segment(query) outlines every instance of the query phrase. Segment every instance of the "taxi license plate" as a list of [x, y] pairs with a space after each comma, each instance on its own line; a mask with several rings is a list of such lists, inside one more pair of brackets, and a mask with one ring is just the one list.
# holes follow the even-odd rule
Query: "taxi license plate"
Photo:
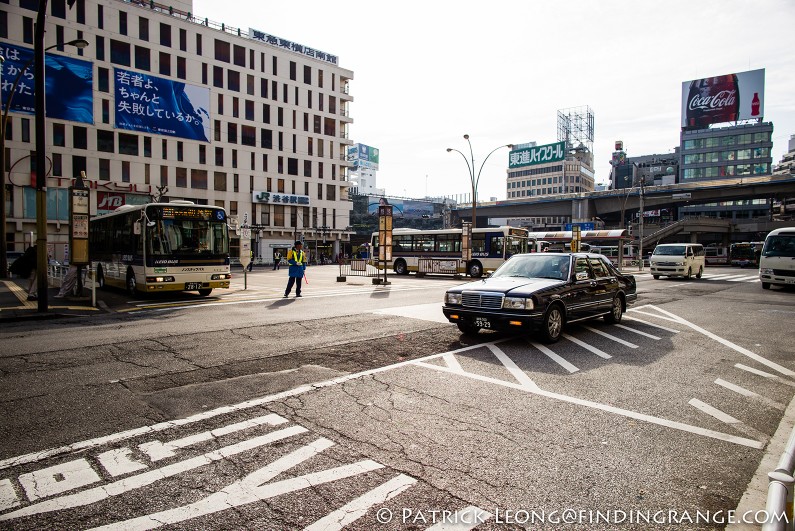
[[202, 283], [198, 282], [187, 282], [186, 281], [184, 290], [198, 290], [202, 288]]
[[474, 325], [481, 328], [485, 328], [487, 329], [491, 328], [491, 324], [489, 320], [485, 318], [479, 317], [475, 317], [474, 321]]

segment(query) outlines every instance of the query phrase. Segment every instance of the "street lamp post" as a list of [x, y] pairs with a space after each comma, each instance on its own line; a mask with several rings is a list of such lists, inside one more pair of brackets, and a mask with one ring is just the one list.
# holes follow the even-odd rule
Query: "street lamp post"
[[447, 152], [451, 152], [454, 151], [460, 154], [464, 159], [468, 169], [472, 188], [472, 229], [476, 228], [476, 217], [477, 189], [481, 173], [484, 166], [489, 157], [500, 148], [507, 147], [512, 150], [513, 144], [501, 145], [493, 149], [484, 159], [476, 175], [475, 172], [475, 166], [474, 155], [471, 143], [469, 139], [469, 135], [465, 133], [464, 138], [468, 142], [470, 151], [470, 156], [469, 160], [464, 153], [454, 148], [447, 148]]
[[[36, 61], [37, 55], [35, 51], [33, 56], [19, 71], [12, 85], [7, 98], [0, 123], [0, 206], [0, 258], [0, 278], [6, 278], [8, 266], [6, 254], [7, 248], [6, 226], [7, 218], [5, 207], [6, 199], [6, 181], [5, 138], [11, 105], [18, 86], [21, 79], [30, 66]], [[85, 48], [90, 43], [83, 39], [77, 39], [64, 43], [59, 43], [49, 46], [43, 50], [45, 52], [56, 47], [69, 46], [74, 46], [80, 49]], [[38, 179], [40, 173], [46, 180], [46, 172], [44, 172], [45, 163], [38, 160], [38, 152], [44, 153], [44, 149], [39, 150], [39, 140], [37, 132], [36, 143], [37, 192], [39, 190]], [[36, 102], [36, 127], [39, 128], [39, 110], [37, 97]], [[44, 134], [44, 118], [42, 113], [41, 128]], [[37, 198], [37, 229], [38, 225], [38, 196]], [[37, 95], [39, 87], [37, 80], [36, 85]], [[46, 216], [44, 222], [46, 231]], [[42, 88], [43, 86], [43, 73], [42, 75]]]

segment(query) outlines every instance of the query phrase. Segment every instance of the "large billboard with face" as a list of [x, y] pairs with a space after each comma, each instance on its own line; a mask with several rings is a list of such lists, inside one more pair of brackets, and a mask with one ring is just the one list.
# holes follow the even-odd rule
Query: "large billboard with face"
[[[93, 68], [90, 62], [47, 52], [45, 60], [45, 75], [46, 117], [51, 118], [93, 124]], [[10, 111], [31, 114], [35, 113], [33, 50], [4, 43], [0, 47], [0, 53], [5, 59], [2, 68], [2, 109], [12, 94], [11, 90], [16, 79], [20, 79], [11, 101]]]
[[691, 129], [705, 128], [712, 124], [754, 119], [762, 119], [764, 112], [764, 85], [765, 69], [755, 70], [712, 77], [684, 82], [682, 86], [682, 128]]
[[133, 71], [114, 68], [115, 90], [115, 127], [117, 128], [209, 142], [210, 136], [210, 93], [209, 89]]

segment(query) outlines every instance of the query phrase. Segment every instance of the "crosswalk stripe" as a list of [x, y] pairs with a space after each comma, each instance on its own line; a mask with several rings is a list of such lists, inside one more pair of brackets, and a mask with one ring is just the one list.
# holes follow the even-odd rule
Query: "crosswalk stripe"
[[730, 280], [732, 282], [739, 282], [750, 281], [758, 279], [758, 275], [751, 275], [753, 276], [749, 276]]
[[633, 333], [655, 340], [660, 340], [661, 338], [657, 336], [641, 331], [632, 328], [621, 324], [617, 324], [613, 326], [615, 326]]

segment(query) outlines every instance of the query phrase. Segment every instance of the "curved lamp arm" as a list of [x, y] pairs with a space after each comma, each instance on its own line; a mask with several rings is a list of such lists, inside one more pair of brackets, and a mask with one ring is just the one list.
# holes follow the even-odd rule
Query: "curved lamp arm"
[[467, 158], [464, 153], [457, 149], [453, 148], [446, 148], [447, 152], [456, 152], [460, 154], [464, 159], [468, 169], [470, 176], [473, 186], [475, 183], [474, 168], [470, 164], [469, 160]]

